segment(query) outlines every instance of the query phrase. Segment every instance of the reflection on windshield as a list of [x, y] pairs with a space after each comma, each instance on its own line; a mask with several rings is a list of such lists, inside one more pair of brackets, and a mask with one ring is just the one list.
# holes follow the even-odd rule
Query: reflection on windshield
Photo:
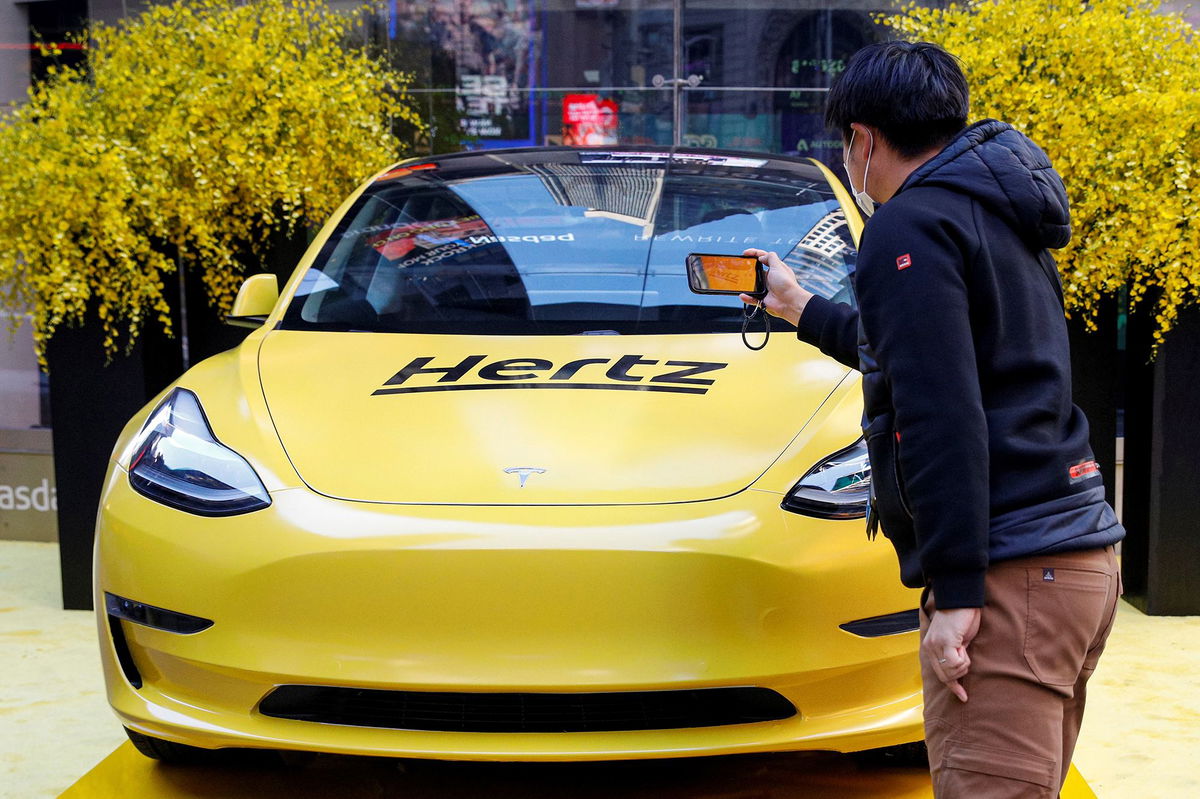
[[436, 252], [438, 244], [448, 244], [490, 234], [489, 228], [478, 214], [450, 218], [388, 225], [383, 225], [381, 231], [366, 238], [366, 243], [386, 259], [393, 262], [403, 258], [415, 249], [424, 251], [414, 260], [406, 260], [398, 266], [409, 266], [415, 263], [427, 263], [438, 259], [431, 254]]
[[346, 215], [302, 284], [285, 317], [284, 327], [409, 332], [524, 334], [737, 332], [743, 309], [735, 297], [691, 294], [683, 266], [688, 252], [739, 253], [748, 246], [778, 251], [806, 287], [825, 297], [852, 303], [849, 287], [854, 252], [845, 219], [828, 186], [798, 179], [779, 181], [671, 174], [658, 167], [553, 163], [528, 166], [522, 173], [463, 180], [448, 184], [430, 181], [396, 182], [373, 186]]

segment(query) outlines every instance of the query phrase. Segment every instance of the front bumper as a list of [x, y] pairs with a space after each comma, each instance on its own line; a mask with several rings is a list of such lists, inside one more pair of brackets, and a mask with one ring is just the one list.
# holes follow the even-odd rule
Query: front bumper
[[[123, 471], [112, 470], [97, 535], [96, 607], [104, 607], [104, 592], [215, 621], [210, 628], [187, 636], [122, 621], [121, 628], [143, 685], [132, 687], [119, 665], [107, 616], [98, 614], [109, 701], [124, 724], [145, 734], [208, 748], [239, 746], [454, 759], [505, 760], [587, 760], [809, 749], [852, 751], [920, 739], [920, 692], [915, 633], [863, 639], [838, 628], [841, 623], [916, 607], [916, 594], [899, 586], [891, 548], [867, 542], [860, 523], [819, 521], [781, 511], [777, 494], [751, 490], [723, 500], [669, 505], [593, 507], [496, 507], [376, 505], [327, 499], [302, 488], [278, 491], [269, 509], [225, 519], [197, 518], [150, 502], [131, 491]], [[782, 720], [695, 728], [573, 733], [420, 731], [358, 727], [268, 717], [257, 711], [262, 698], [281, 683], [416, 691], [533, 692], [645, 691], [758, 685], [776, 691], [797, 706], [798, 714]]]

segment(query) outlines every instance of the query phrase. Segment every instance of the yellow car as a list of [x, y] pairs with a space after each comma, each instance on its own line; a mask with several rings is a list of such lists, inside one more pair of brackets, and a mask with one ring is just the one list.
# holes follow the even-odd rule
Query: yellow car
[[128, 423], [112, 456], [97, 525], [95, 595], [108, 700], [138, 748], [151, 757], [182, 762], [214, 749], [245, 748], [470, 760], [600, 760], [814, 749], [848, 752], [901, 745], [922, 738], [915, 593], [901, 587], [891, 547], [864, 534], [870, 472], [860, 433], [860, 378], [775, 324], [775, 338], [759, 353], [742, 345], [743, 306], [733, 297], [690, 293], [684, 268], [688, 252], [737, 253], [750, 246], [778, 251], [810, 290], [848, 303], [859, 221], [838, 181], [816, 162], [722, 151], [537, 148], [461, 154], [403, 162], [362, 185], [323, 228], [282, 292], [267, 274], [247, 280], [234, 307], [235, 320], [256, 326], [241, 346], [196, 365]]

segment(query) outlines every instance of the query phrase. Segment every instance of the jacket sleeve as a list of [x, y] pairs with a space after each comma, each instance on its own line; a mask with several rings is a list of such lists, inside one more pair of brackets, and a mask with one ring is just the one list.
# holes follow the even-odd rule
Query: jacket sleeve
[[884, 206], [870, 222], [861, 248], [855, 283], [863, 329], [891, 395], [898, 446], [899, 480], [910, 510], [922, 569], [938, 608], [978, 607], [984, 604], [984, 574], [988, 564], [989, 504], [989, 446], [968, 301], [967, 268], [979, 245], [974, 229], [965, 231], [931, 209], [908, 202]]
[[858, 311], [846, 304], [834, 302], [814, 294], [807, 303], [797, 325], [797, 337], [803, 341], [817, 347], [820, 351], [852, 369], [859, 369], [858, 346]]

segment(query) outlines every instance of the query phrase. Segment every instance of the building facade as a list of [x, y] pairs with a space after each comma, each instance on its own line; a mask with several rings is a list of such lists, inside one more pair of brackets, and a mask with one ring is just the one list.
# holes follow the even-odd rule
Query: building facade
[[[380, 0], [371, 32], [374, 43], [413, 78], [412, 90], [432, 131], [419, 143], [424, 151], [563, 143], [676, 144], [811, 155], [833, 162], [840, 143], [831, 141], [820, 121], [823, 95], [852, 52], [887, 35], [874, 16], [891, 8], [888, 0]], [[145, 7], [143, 0], [0, 0], [0, 102], [19, 101], [46, 65], [35, 47], [36, 40], [62, 42], [64, 35], [91, 20], [114, 22]], [[334, 6], [354, 7], [358, 3], [333, 0]], [[64, 59], [82, 58], [82, 53], [70, 51]]]
[[[835, 164], [841, 153], [820, 122], [824, 93], [855, 49], [889, 35], [877, 18], [901, 5], [900, 0], [377, 0], [370, 35], [376, 45], [413, 78], [412, 90], [432, 130], [418, 145], [425, 152], [560, 143], [676, 144], [746, 149], [814, 156]], [[48, 63], [36, 50], [36, 41], [59, 42], [92, 19], [112, 23], [146, 8], [149, 0], [0, 0], [0, 105], [20, 100]], [[1200, 24], [1200, 11], [1187, 0], [1166, 0], [1162, 9], [1180, 12], [1194, 24]], [[80, 61], [85, 53], [70, 48], [59, 57], [66, 62]], [[334, 7], [358, 8], [358, 0], [329, 0]], [[924, 0], [937, 6], [949, 0]]]
[[433, 124], [428, 147], [435, 151], [458, 139], [463, 146], [480, 148], [565, 143], [717, 147], [815, 156], [832, 163], [840, 159], [840, 141], [832, 141], [821, 121], [824, 94], [853, 51], [888, 34], [874, 17], [889, 8], [886, 0], [444, 0], [397, 2], [385, 7], [382, 38], [396, 64], [414, 76], [413, 89], [425, 117]]

